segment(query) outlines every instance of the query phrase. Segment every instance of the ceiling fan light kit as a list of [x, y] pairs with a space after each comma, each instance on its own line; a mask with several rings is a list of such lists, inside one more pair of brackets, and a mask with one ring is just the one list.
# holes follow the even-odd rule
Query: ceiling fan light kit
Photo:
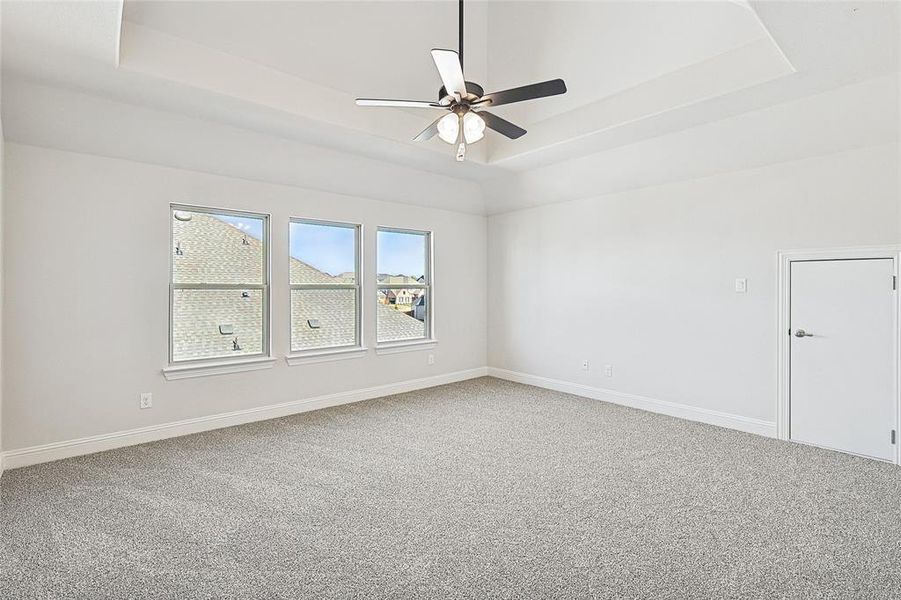
[[457, 115], [450, 113], [440, 118], [437, 125], [438, 135], [440, 139], [450, 144], [456, 143], [458, 137], [459, 123], [459, 118]]
[[427, 141], [437, 135], [442, 141], [456, 146], [456, 161], [465, 160], [466, 146], [482, 139], [487, 127], [511, 139], [516, 139], [526, 134], [526, 130], [489, 112], [485, 108], [562, 94], [566, 92], [566, 86], [561, 78], [487, 94], [479, 84], [465, 80], [463, 73], [463, 0], [459, 0], [459, 52], [445, 49], [432, 49], [431, 54], [443, 84], [438, 93], [438, 102], [363, 98], [356, 99], [356, 105], [374, 107], [417, 108], [440, 109], [448, 112], [437, 119], [415, 137], [414, 141]]

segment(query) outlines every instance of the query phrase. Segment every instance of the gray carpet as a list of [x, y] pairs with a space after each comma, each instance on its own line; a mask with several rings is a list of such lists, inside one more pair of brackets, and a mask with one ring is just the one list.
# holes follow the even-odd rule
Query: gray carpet
[[895, 466], [643, 412], [494, 379], [483, 379], [7, 472], [2, 479], [0, 531], [0, 598], [480, 598], [901, 598], [901, 469]]

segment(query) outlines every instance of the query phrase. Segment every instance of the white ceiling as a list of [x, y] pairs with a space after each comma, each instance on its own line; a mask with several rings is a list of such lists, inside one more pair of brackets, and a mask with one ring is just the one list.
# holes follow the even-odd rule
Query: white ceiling
[[[560, 77], [569, 82], [569, 92], [563, 97], [502, 109], [527, 126], [769, 36], [751, 10], [734, 2], [579, 2], [471, 2], [466, 5], [465, 65], [467, 78], [492, 91]], [[457, 48], [457, 2], [170, 2], [144, 1], [125, 4], [125, 17], [128, 21], [215, 49], [354, 96], [437, 100], [440, 83], [429, 54], [430, 48]]]
[[[890, 109], [897, 96], [901, 13], [897, 2], [706, 1], [702, 2], [466, 2], [466, 75], [491, 91], [557, 77], [567, 80], [568, 94], [495, 109], [495, 113], [527, 127], [529, 134], [513, 142], [493, 133], [471, 148], [466, 164], [453, 162], [448, 146], [437, 140], [418, 145], [410, 140], [437, 115], [428, 110], [364, 109], [352, 104], [356, 95], [432, 99], [441, 85], [427, 51], [433, 47], [456, 47], [456, 1], [298, 2], [164, 1], [33, 2], [6, 0], [2, 3], [3, 119], [7, 139], [126, 156], [176, 166], [171, 153], [152, 159], [149, 141], [141, 150], [142, 109], [194, 118], [278, 140], [357, 155], [368, 160], [480, 183], [485, 193], [465, 210], [490, 212], [699, 175], [711, 170], [752, 166], [777, 155], [795, 157], [860, 145], [880, 123], [890, 141], [898, 139], [896, 112]], [[849, 119], [829, 126], [845, 128], [818, 147], [784, 111], [768, 109], [888, 75], [874, 91], [893, 97], [872, 102], [866, 128]], [[733, 149], [725, 127], [702, 127], [719, 122], [781, 133], [772, 143]], [[132, 137], [127, 144], [89, 133], [104, 125], [102, 106], [111, 101], [122, 104], [115, 114]], [[277, 177], [272, 166], [282, 162], [271, 156], [257, 165], [241, 163], [242, 175], [300, 184], [292, 174]], [[694, 146], [666, 165], [627, 163], [639, 147], [650, 157], [684, 143]], [[866, 95], [848, 93], [831, 95], [833, 110], [868, 110]], [[209, 128], [173, 128], [172, 136], [198, 135]], [[559, 174], [578, 174], [578, 181], [561, 181]], [[614, 170], [616, 177], [596, 178], [606, 168]], [[199, 148], [195, 140], [184, 139], [183, 147]], [[50, 121], [34, 107], [52, 111]]]
[[[455, 2], [269, 2], [188, 2], [128, 1], [125, 6], [125, 17], [128, 21], [215, 49], [354, 96], [436, 100], [441, 85], [429, 52], [431, 48], [457, 48], [457, 7]], [[467, 6], [471, 23], [466, 40], [467, 75], [474, 80], [485, 79], [485, 4]]]
[[503, 2], [490, 5], [488, 24], [488, 75], [491, 89], [504, 89], [560, 76], [568, 83], [569, 93], [558, 99], [531, 102], [505, 108], [506, 115], [531, 124], [605, 98], [686, 67], [712, 58], [768, 36], [752, 11], [734, 2]]

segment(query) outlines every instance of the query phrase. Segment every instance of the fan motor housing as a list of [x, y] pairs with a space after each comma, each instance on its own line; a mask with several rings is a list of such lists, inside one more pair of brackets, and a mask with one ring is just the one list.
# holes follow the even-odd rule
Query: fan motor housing
[[[463, 99], [464, 101], [473, 102], [484, 96], [484, 91], [483, 87], [476, 83], [468, 81], [465, 81], [467, 94]], [[444, 86], [442, 86], [439, 91], [438, 96], [439, 103], [449, 96]]]

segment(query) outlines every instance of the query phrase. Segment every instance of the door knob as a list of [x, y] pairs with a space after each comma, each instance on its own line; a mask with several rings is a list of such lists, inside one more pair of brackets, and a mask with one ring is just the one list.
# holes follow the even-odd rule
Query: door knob
[[804, 330], [802, 329], [798, 329], [794, 332], [795, 337], [801, 338], [806, 337], [813, 337], [814, 335], [815, 334], [808, 333]]

